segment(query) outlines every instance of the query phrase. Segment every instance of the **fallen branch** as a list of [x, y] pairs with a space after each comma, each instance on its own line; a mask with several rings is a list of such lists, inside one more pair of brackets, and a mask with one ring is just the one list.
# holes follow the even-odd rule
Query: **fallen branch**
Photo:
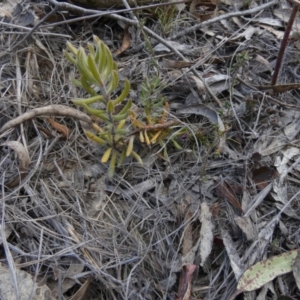
[[92, 123], [92, 121], [89, 116], [82, 112], [76, 109], [67, 106], [61, 105], [50, 105], [45, 107], [37, 108], [30, 110], [16, 118], [4, 124], [0, 130], [0, 134], [8, 130], [9, 129], [34, 118], [43, 115], [49, 115], [62, 116], [71, 117], [72, 118], [81, 120], [88, 123]]

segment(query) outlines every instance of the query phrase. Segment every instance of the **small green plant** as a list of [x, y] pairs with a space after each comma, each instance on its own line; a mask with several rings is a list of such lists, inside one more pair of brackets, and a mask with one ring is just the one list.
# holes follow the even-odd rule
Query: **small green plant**
[[[119, 87], [119, 79], [116, 64], [109, 49], [98, 37], [94, 36], [94, 41], [95, 45], [88, 43], [89, 54], [87, 55], [83, 47], [75, 48], [71, 43], [67, 43], [67, 47], [70, 52], [64, 51], [65, 57], [73, 64], [77, 67], [80, 75], [80, 80], [73, 79], [73, 83], [78, 86], [83, 88], [92, 97], [85, 99], [77, 99], [73, 100], [74, 104], [81, 106], [90, 114], [99, 118], [105, 123], [102, 128], [95, 124], [94, 125], [97, 134], [87, 131], [86, 133], [87, 137], [105, 147], [106, 151], [102, 157], [101, 161], [106, 164], [110, 159], [109, 168], [109, 176], [112, 177], [116, 166], [121, 166], [127, 156], [132, 156], [141, 163], [143, 162], [137, 153], [133, 151], [133, 145], [134, 135], [128, 138], [127, 135], [131, 130], [125, 128], [126, 122], [132, 103], [130, 99], [126, 100], [130, 90], [130, 83], [126, 78], [123, 90], [120, 95], [115, 98], [113, 96]], [[92, 106], [96, 103], [102, 103], [103, 109], [97, 109]], [[100, 89], [100, 96], [96, 90], [95, 89]], [[117, 109], [122, 105], [122, 109]]]
[[122, 92], [117, 97], [117, 92], [119, 89], [119, 79], [117, 66], [109, 49], [98, 37], [93, 36], [94, 44], [89, 43], [88, 46], [89, 53], [87, 55], [83, 47], [75, 48], [71, 43], [67, 43], [67, 47], [69, 51], [64, 51], [65, 56], [69, 62], [75, 65], [80, 75], [80, 80], [73, 79], [73, 83], [77, 86], [82, 88], [91, 96], [88, 98], [72, 100], [74, 104], [81, 106], [86, 110], [86, 112], [101, 119], [103, 125], [94, 124], [95, 134], [89, 131], [86, 132], [87, 137], [105, 147], [105, 151], [102, 157], [101, 162], [105, 163], [109, 161], [109, 169], [108, 173], [109, 177], [113, 176], [115, 171], [115, 167], [122, 165], [126, 157], [132, 156], [142, 165], [142, 159], [134, 150], [134, 146], [135, 138], [138, 137], [141, 142], [149, 146], [158, 144], [164, 147], [164, 155], [167, 155], [165, 144], [170, 140], [177, 149], [181, 148], [177, 142], [176, 137], [184, 132], [184, 128], [180, 125], [178, 130], [175, 120], [168, 121], [166, 120], [168, 108], [168, 104], [163, 97], [157, 97], [157, 93], [160, 93], [161, 84], [158, 77], [146, 82], [141, 86], [141, 97], [143, 101], [143, 113], [138, 115], [131, 109], [132, 105], [132, 100], [127, 98], [130, 90], [130, 83], [126, 78]]
[[174, 5], [169, 5], [171, 6], [161, 7], [157, 7], [155, 10], [155, 15], [156, 15], [159, 22], [160, 23], [163, 34], [166, 36], [170, 33], [174, 25], [174, 21], [176, 13], [177, 13], [176, 6]]

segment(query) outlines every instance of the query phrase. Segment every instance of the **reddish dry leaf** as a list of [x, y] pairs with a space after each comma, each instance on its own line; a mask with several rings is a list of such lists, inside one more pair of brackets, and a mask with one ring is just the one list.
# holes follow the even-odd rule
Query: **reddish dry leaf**
[[126, 50], [130, 47], [131, 43], [130, 35], [128, 30], [129, 26], [127, 23], [124, 29], [124, 35], [121, 47], [116, 51], [115, 55], [117, 56], [124, 52]]
[[193, 274], [196, 269], [196, 265], [192, 264], [188, 265], [183, 266], [183, 271], [182, 269], [181, 276], [179, 281], [179, 285], [177, 297], [174, 299], [179, 300], [189, 300], [190, 298], [191, 291], [192, 285]]
[[184, 235], [183, 239], [182, 254], [185, 255], [192, 249], [193, 245], [193, 227], [191, 222], [190, 221], [193, 215], [194, 214], [190, 211], [186, 212], [184, 223], [185, 225]]
[[69, 139], [70, 133], [70, 132], [69, 128], [64, 125], [59, 123], [55, 121], [51, 118], [47, 118], [48, 121], [53, 128], [59, 132], [62, 133], [63, 137], [67, 139], [68, 137]]
[[227, 199], [232, 205], [238, 209], [243, 213], [244, 213], [242, 208], [240, 204], [235, 196], [230, 190], [227, 185], [226, 182], [219, 182], [219, 183], [216, 188], [220, 195]]
[[90, 285], [92, 279], [91, 275], [84, 283], [80, 288], [70, 299], [71, 300], [79, 300], [84, 299], [85, 293], [86, 295], [87, 290]]
[[277, 177], [278, 173], [274, 169], [267, 167], [260, 167], [260, 168], [253, 170], [253, 179], [259, 189], [262, 190], [274, 179]]

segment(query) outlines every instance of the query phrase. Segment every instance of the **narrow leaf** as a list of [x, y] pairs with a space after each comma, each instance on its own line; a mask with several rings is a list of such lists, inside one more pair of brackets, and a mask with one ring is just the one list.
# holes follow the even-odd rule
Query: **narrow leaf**
[[110, 162], [108, 173], [109, 178], [112, 178], [114, 174], [116, 163], [117, 154], [118, 154], [116, 150], [113, 150], [112, 155]]
[[98, 137], [92, 133], [88, 131], [85, 132], [85, 133], [87, 137], [95, 142], [99, 143], [101, 145], [105, 145], [106, 143], [106, 141], [102, 139], [99, 137]]
[[109, 159], [112, 151], [112, 148], [111, 147], [107, 149], [102, 157], [101, 161], [102, 163], [106, 163]]
[[123, 163], [126, 157], [126, 150], [128, 150], [124, 147], [119, 158], [117, 166], [120, 167]]
[[82, 105], [84, 104], [89, 105], [104, 99], [103, 96], [99, 95], [89, 98], [85, 99], [84, 98], [80, 99], [73, 99], [72, 102], [76, 105]]
[[95, 61], [91, 54], [89, 56], [88, 54], [87, 61], [88, 65], [90, 70], [94, 77], [97, 81], [99, 85], [99, 86], [103, 86], [103, 82], [101, 78], [100, 74]]
[[88, 93], [92, 96], [94, 96], [98, 95], [97, 93], [91, 86], [87, 81], [84, 76], [81, 76], [81, 87], [83, 87], [87, 93]]
[[134, 151], [132, 151], [131, 154], [140, 164], [142, 166], [143, 166], [143, 162], [140, 156]]
[[75, 55], [75, 57], [78, 53], [78, 49], [77, 49], [69, 42], [66, 43], [68, 49], [72, 52], [71, 53]]
[[134, 136], [131, 136], [129, 140], [127, 149], [126, 153], [126, 157], [130, 156], [133, 150], [133, 146]]
[[128, 96], [130, 89], [130, 83], [128, 79], [125, 79], [125, 83], [124, 88], [122, 92], [118, 98], [114, 100], [115, 105], [120, 103], [121, 102]]
[[132, 100], [130, 99], [129, 99], [126, 104], [119, 113], [120, 114], [122, 114], [127, 113], [130, 108], [131, 108], [132, 104]]
[[114, 104], [112, 100], [109, 100], [107, 105], [107, 109], [109, 113], [113, 113], [114, 109]]
[[75, 66], [76, 64], [76, 59], [69, 53], [65, 50], [63, 50], [64, 55], [70, 63], [74, 64]]

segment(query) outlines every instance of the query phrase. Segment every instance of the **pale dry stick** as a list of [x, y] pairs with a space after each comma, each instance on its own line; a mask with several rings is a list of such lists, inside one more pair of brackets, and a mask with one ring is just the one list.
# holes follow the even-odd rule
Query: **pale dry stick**
[[138, 21], [137, 17], [136, 17], [131, 9], [130, 5], [128, 4], [127, 0], [122, 0], [123, 3], [125, 8], [128, 9], [129, 9], [129, 13], [132, 19], [136, 21]]
[[81, 120], [90, 124], [92, 124], [92, 121], [88, 115], [74, 108], [62, 105], [49, 105], [49, 106], [37, 108], [30, 110], [18, 117], [4, 124], [0, 130], [0, 133], [4, 133], [3, 132], [24, 122], [32, 119], [39, 116], [46, 115], [64, 116], [73, 118]]
[[[17, 107], [19, 116], [22, 115], [22, 110], [21, 106], [22, 102], [22, 98], [23, 98], [21, 94], [22, 78], [21, 72], [19, 59], [17, 53], [15, 57], [16, 77], [16, 92]], [[23, 145], [26, 149], [28, 148], [26, 139], [24, 133], [24, 129], [23, 124], [19, 124], [21, 125], [20, 131], [23, 144]]]
[[[1, 21], [0, 20], [0, 25], [3, 25], [10, 28], [10, 29], [14, 28], [21, 29], [26, 31], [30, 31], [33, 29], [31, 28], [30, 28], [18, 25], [5, 22]], [[68, 38], [72, 38], [70, 37], [72, 36], [63, 34], [48, 32], [33, 32], [33, 34], [49, 36], [54, 36]], [[8, 32], [10, 31], [3, 31], [2, 34], [27, 34], [26, 32], [16, 31]]]

